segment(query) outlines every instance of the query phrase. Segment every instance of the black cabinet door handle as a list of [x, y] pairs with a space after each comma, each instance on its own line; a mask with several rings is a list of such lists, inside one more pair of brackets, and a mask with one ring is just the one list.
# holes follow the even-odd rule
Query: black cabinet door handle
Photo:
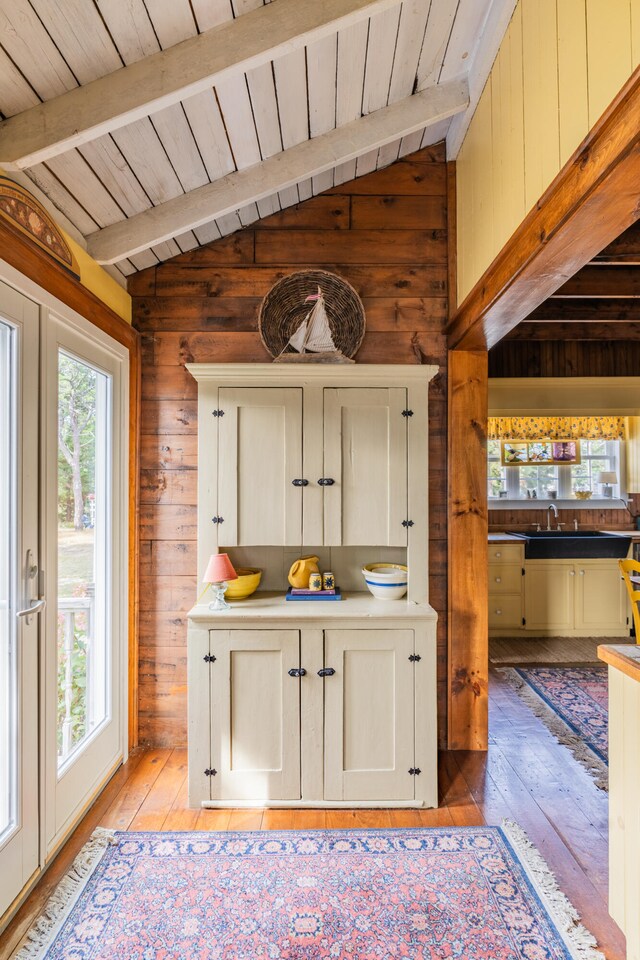
[[334, 479], [330, 478], [321, 478], [318, 480], [318, 484], [322, 486], [330, 486], [334, 485], [335, 481]]
[[306, 479], [293, 479], [292, 484], [297, 487], [306, 487], [309, 483], [310, 482]]
[[288, 671], [288, 675], [295, 678], [302, 677], [306, 675], [306, 670], [303, 668], [292, 668]]
[[328, 667], [327, 668], [323, 668], [318, 671], [318, 676], [323, 677], [329, 676], [333, 676], [336, 672], [334, 668]]

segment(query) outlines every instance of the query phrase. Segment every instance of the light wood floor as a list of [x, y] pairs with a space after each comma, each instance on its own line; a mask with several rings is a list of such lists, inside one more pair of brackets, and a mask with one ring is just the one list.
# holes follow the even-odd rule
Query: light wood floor
[[440, 808], [432, 811], [351, 810], [188, 810], [186, 789], [187, 757], [185, 749], [149, 749], [137, 751], [116, 774], [0, 940], [0, 959], [9, 956], [84, 842], [98, 825], [121, 830], [243, 830], [405, 827], [498, 824], [506, 817], [515, 820], [526, 830], [556, 874], [562, 889], [571, 898], [588, 928], [596, 935], [607, 960], [625, 960], [624, 939], [607, 912], [607, 798], [565, 748], [557, 744], [543, 725], [495, 671], [491, 679], [490, 720], [490, 747], [488, 753], [452, 752], [440, 756]]

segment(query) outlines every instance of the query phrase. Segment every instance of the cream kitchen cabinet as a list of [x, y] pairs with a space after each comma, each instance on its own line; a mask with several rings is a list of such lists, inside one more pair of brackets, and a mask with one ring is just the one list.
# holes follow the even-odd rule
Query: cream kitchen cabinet
[[410, 433], [426, 442], [426, 388], [430, 374], [418, 385], [387, 385], [374, 367], [358, 368], [344, 372], [326, 371], [323, 377], [312, 371], [269, 366], [269, 375], [254, 372], [248, 379], [244, 365], [225, 365], [227, 369], [205, 365], [187, 365], [199, 383], [199, 540], [203, 545], [203, 556], [220, 547], [274, 545], [356, 546], [361, 545], [407, 547], [410, 530], [426, 539], [426, 484], [421, 492], [411, 477], [426, 471], [426, 452], [409, 443]]
[[597, 636], [620, 637], [629, 635], [629, 613], [625, 590], [616, 559], [586, 559], [582, 560], [525, 560], [524, 592], [525, 596], [525, 627], [527, 632], [537, 631], [542, 635], [571, 636]]
[[[342, 806], [356, 805], [437, 806], [436, 747], [436, 651], [435, 616], [429, 608], [398, 609], [394, 602], [363, 598], [353, 601], [352, 611], [303, 614], [282, 608], [280, 596], [247, 600], [248, 606], [213, 617], [205, 605], [191, 610], [189, 636], [189, 793], [191, 805]], [[372, 616], [381, 604], [380, 615], [372, 625]]]
[[[425, 807], [437, 805], [436, 613], [428, 603], [428, 385], [438, 368], [429, 366], [290, 364], [187, 365], [198, 384], [198, 571], [201, 577], [211, 554], [228, 548], [233, 563], [264, 569], [260, 591], [216, 615], [199, 602], [190, 610], [188, 636], [189, 792], [191, 806], [390, 806]], [[338, 573], [343, 601], [285, 602], [288, 567], [301, 553], [321, 554], [323, 567]], [[378, 560], [408, 564], [408, 595], [400, 601], [378, 600], [365, 591], [361, 565]]]

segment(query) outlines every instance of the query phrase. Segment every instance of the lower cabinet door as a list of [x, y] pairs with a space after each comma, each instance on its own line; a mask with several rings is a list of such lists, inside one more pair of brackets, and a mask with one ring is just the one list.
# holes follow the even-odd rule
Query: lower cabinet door
[[607, 630], [618, 633], [627, 631], [628, 604], [626, 592], [617, 561], [610, 560], [597, 564], [591, 564], [576, 562], [576, 628], [588, 631], [593, 631], [592, 636], [607, 636]]
[[413, 799], [415, 778], [414, 743], [414, 670], [420, 667], [408, 659], [414, 652], [414, 635], [412, 630], [352, 630], [325, 630], [325, 667], [336, 672], [324, 678], [324, 731], [325, 735], [324, 774], [324, 795], [326, 800], [368, 800], [372, 801]]
[[294, 630], [234, 630], [212, 630], [211, 651], [215, 659], [210, 664], [211, 763], [210, 767], [211, 799], [230, 800], [287, 800], [300, 799], [300, 677], [288, 673], [300, 669], [300, 634]]
[[527, 630], [554, 630], [562, 637], [562, 631], [571, 631], [574, 627], [574, 594], [575, 568], [573, 562], [564, 563], [557, 561], [533, 561], [525, 565], [526, 572], [524, 589], [525, 593], [525, 617]]

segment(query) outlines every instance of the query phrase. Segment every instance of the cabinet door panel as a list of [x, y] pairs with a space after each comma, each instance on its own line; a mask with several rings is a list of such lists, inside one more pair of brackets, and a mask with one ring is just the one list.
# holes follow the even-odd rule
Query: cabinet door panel
[[[595, 630], [592, 636], [605, 635], [607, 630], [626, 630], [627, 625], [628, 607], [626, 593], [617, 562], [613, 561], [590, 565], [576, 561], [576, 629]], [[597, 631], [605, 631], [602, 635]]]
[[328, 545], [375, 545], [406, 546], [408, 529], [401, 524], [407, 519], [407, 418], [401, 415], [406, 406], [406, 390], [402, 388], [346, 388], [324, 390], [324, 476], [336, 482], [324, 489], [324, 542]]
[[300, 679], [290, 677], [287, 670], [299, 666], [300, 644], [298, 631], [259, 630], [255, 631], [232, 630], [220, 631], [212, 631], [211, 649], [216, 659], [210, 667], [211, 739], [211, 766], [218, 771], [211, 779], [211, 798], [226, 800], [298, 799], [300, 795]]
[[292, 485], [294, 479], [302, 478], [302, 391], [297, 388], [221, 388], [219, 392], [220, 409], [225, 412], [219, 419], [218, 445], [219, 454], [218, 514], [224, 519], [218, 528], [218, 543], [226, 545], [281, 545], [301, 543], [303, 488]]
[[334, 669], [336, 674], [325, 679], [325, 800], [399, 800], [414, 798], [414, 778], [408, 772], [414, 765], [414, 663], [408, 660], [414, 649], [414, 631], [404, 630], [325, 630], [325, 665]]
[[548, 563], [535, 561], [525, 564], [526, 571], [524, 588], [525, 592], [525, 617], [527, 630], [572, 630], [574, 625], [574, 592], [575, 570], [573, 563], [563, 563], [555, 560]]

